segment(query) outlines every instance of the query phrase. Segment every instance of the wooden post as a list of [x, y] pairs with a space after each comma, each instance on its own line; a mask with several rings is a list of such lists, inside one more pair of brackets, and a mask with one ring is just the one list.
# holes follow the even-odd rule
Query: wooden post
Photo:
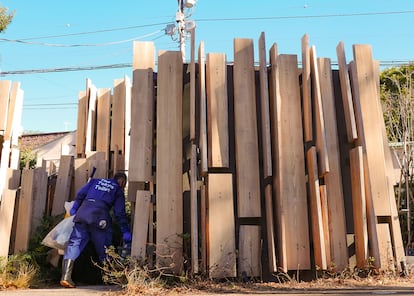
[[149, 212], [150, 208], [151, 195], [149, 191], [137, 190], [136, 192], [136, 196], [135, 211], [133, 227], [133, 238], [131, 248], [131, 256], [135, 257], [143, 263], [144, 263], [147, 257], [146, 252], [148, 233]]
[[62, 214], [65, 212], [64, 205], [65, 201], [69, 200], [72, 179], [74, 167], [74, 157], [69, 155], [62, 155], [60, 159], [58, 174], [54, 196], [52, 206], [51, 216]]
[[111, 124], [110, 120], [111, 108], [111, 97], [109, 87], [104, 89], [98, 89], [97, 98], [97, 128], [96, 135], [97, 133], [96, 140], [96, 151], [103, 152], [105, 153], [105, 159], [109, 160], [110, 133], [110, 128]]
[[304, 138], [305, 142], [311, 142], [313, 139], [313, 127], [311, 95], [312, 88], [311, 87], [311, 64], [310, 57], [309, 38], [306, 33], [301, 39], [302, 55], [302, 96], [303, 114], [303, 118]]

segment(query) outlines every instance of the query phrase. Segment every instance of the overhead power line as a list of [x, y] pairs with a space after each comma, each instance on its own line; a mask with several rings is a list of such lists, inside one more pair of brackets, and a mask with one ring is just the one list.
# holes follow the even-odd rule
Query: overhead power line
[[312, 15], [307, 15], [285, 16], [279, 16], [257, 17], [250, 17], [228, 18], [215, 18], [195, 19], [195, 21], [200, 22], [205, 22], [228, 21], [248, 21], [265, 20], [288, 19], [294, 19], [317, 18], [343, 17], [367, 16], [384, 15], [405, 14], [409, 14], [414, 13], [414, 10], [408, 10], [404, 11], [397, 11], [377, 12], [355, 13], [332, 14]]

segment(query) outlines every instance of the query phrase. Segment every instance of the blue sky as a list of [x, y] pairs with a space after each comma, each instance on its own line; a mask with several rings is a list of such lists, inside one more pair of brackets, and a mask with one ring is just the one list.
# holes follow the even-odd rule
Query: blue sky
[[[196, 48], [203, 39], [206, 53], [215, 52], [226, 53], [228, 62], [233, 60], [233, 38], [254, 38], [256, 52], [258, 38], [261, 32], [266, 33], [266, 48], [270, 48], [273, 43], [277, 43], [279, 53], [297, 54], [300, 61], [301, 39], [304, 34], [309, 34], [310, 45], [315, 45], [318, 56], [331, 58], [332, 62], [336, 62], [336, 47], [340, 40], [344, 42], [348, 62], [352, 59], [352, 44], [370, 44], [373, 49], [373, 56], [382, 63], [414, 61], [414, 41], [411, 28], [414, 17], [414, 1], [400, 0], [389, 0], [305, 1], [291, 0], [233, 1], [199, 0], [193, 10], [187, 10], [188, 18], [196, 21]], [[0, 34], [0, 72], [9, 72], [35, 70], [128, 64], [132, 63], [132, 40], [154, 41], [156, 50], [178, 50], [178, 43], [164, 33], [165, 25], [175, 23], [177, 0], [141, 1], [132, 0], [116, 1], [85, 1], [73, 0], [69, 1], [43, 0], [38, 1], [24, 0], [0, 0], [0, 4], [15, 12], [14, 20], [5, 33]], [[113, 69], [10, 75], [3, 75], [0, 79], [19, 81], [24, 92], [24, 100], [22, 124], [25, 131], [50, 132], [76, 130], [78, 93], [85, 89], [88, 77], [97, 88], [112, 88], [114, 80], [126, 76], [132, 77], [131, 67]]]

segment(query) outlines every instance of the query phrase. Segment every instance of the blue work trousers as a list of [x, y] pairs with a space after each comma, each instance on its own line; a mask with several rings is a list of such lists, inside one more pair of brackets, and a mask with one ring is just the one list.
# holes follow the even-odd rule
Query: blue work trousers
[[64, 255], [64, 259], [69, 259], [76, 260], [91, 239], [93, 243], [99, 259], [101, 263], [106, 259], [106, 255], [105, 248], [111, 245], [112, 241], [112, 232], [109, 227], [109, 229], [102, 229], [98, 228], [95, 224], [87, 224], [78, 222], [74, 224], [74, 227], [70, 237], [68, 245]]

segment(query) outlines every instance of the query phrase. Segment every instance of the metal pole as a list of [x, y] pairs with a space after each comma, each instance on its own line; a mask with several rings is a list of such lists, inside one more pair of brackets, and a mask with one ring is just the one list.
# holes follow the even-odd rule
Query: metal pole
[[183, 62], [185, 62], [185, 58], [186, 54], [185, 53], [185, 37], [186, 39], [184, 25], [185, 24], [184, 19], [183, 4], [183, 0], [178, 0], [178, 14], [177, 18], [179, 35], [179, 44], [182, 55]]

